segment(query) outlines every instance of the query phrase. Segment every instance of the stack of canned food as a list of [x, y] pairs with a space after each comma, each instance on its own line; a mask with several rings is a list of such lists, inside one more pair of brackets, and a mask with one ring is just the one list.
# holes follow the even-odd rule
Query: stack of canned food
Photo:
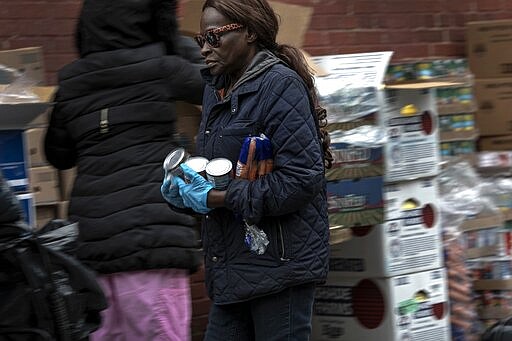
[[187, 182], [191, 179], [186, 179], [180, 166], [181, 164], [185, 164], [212, 183], [215, 189], [222, 190], [226, 189], [230, 181], [233, 177], [233, 167], [230, 159], [220, 158], [209, 160], [203, 157], [195, 156], [191, 156], [184, 148], [180, 147], [173, 150], [168, 154], [163, 163], [163, 168], [166, 173], [166, 177], [170, 175], [181, 177]]
[[419, 80], [426, 80], [444, 77], [458, 77], [465, 76], [469, 73], [466, 59], [460, 58], [454, 59], [443, 59], [427, 61], [423, 60], [390, 65], [388, 68], [386, 75], [386, 83], [392, 83]]

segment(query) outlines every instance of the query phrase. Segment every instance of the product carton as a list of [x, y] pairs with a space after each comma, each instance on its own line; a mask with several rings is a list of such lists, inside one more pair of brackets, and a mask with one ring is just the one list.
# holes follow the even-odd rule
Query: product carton
[[451, 341], [450, 333], [449, 310], [447, 292], [446, 276], [444, 268], [387, 278], [350, 278], [330, 273], [326, 284], [317, 287], [315, 297], [312, 324], [312, 340], [319, 341], [360, 341], [364, 340], [403, 341], [421, 340], [426, 341]]
[[466, 27], [467, 45], [467, 53], [470, 71], [478, 78], [512, 77], [512, 20], [493, 20], [491, 21], [484, 21], [468, 22]]
[[510, 78], [476, 79], [474, 89], [477, 102], [476, 125], [481, 136], [503, 135], [512, 134], [512, 116], [510, 110], [512, 106], [512, 77]]
[[385, 129], [388, 141], [385, 145], [385, 182], [405, 181], [434, 176], [438, 175], [440, 168], [440, 160], [438, 118], [435, 99], [435, 92], [433, 88], [422, 88], [419, 83], [417, 88], [388, 88], [385, 92], [384, 106], [379, 117], [381, 127]]
[[491, 136], [481, 137], [478, 142], [480, 150], [485, 151], [512, 151], [512, 134], [509, 135]]
[[331, 247], [329, 272], [347, 277], [390, 277], [419, 271], [423, 271], [441, 267], [443, 263], [441, 238], [440, 233], [441, 226], [437, 183], [432, 179], [426, 179], [409, 182], [403, 182], [384, 186], [384, 221], [381, 225], [358, 227], [352, 227], [352, 238], [341, 245]]

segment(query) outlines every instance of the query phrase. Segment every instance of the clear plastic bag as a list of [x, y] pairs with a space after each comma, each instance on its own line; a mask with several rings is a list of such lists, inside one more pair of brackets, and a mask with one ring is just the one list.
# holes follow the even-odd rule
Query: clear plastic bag
[[250, 250], [255, 253], [259, 255], [264, 254], [269, 243], [268, 237], [264, 231], [255, 225], [251, 225], [245, 222], [246, 229], [245, 230], [245, 243]]

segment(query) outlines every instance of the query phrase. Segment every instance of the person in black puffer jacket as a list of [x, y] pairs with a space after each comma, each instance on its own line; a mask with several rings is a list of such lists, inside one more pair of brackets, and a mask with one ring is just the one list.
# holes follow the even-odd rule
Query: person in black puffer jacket
[[177, 35], [176, 15], [176, 1], [164, 0], [117, 1], [85, 0], [77, 26], [76, 43], [81, 58], [59, 70], [59, 90], [45, 141], [45, 150], [48, 161], [58, 169], [78, 168], [69, 206], [69, 220], [78, 222], [80, 231], [76, 256], [86, 265], [96, 270], [110, 305], [105, 313], [103, 327], [91, 336], [91, 340], [184, 340], [189, 338], [190, 304], [189, 274], [195, 271], [201, 263], [201, 254], [193, 216], [171, 210], [160, 194], [160, 185], [163, 175], [162, 163], [168, 153], [180, 144], [176, 129], [176, 114], [173, 102], [180, 99], [194, 104], [201, 104], [204, 84], [199, 71], [203, 64], [198, 50], [182, 50], [188, 41]]

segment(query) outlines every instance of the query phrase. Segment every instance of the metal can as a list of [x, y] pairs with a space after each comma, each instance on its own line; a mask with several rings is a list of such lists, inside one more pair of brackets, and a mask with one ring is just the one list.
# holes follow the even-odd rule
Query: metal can
[[213, 184], [215, 189], [222, 190], [226, 189], [232, 177], [233, 166], [230, 160], [225, 158], [215, 158], [208, 162], [206, 166], [206, 171], [207, 179]]
[[198, 156], [192, 156], [194, 157], [189, 157], [184, 163], [197, 173], [206, 178], [206, 167], [209, 162], [210, 161], [206, 158]]
[[178, 176], [183, 178], [183, 172], [180, 166], [180, 164], [188, 160], [190, 156], [187, 152], [183, 147], [179, 147], [174, 149], [168, 154], [164, 160], [163, 164], [163, 168], [166, 173], [166, 176], [172, 175], [174, 176]]

